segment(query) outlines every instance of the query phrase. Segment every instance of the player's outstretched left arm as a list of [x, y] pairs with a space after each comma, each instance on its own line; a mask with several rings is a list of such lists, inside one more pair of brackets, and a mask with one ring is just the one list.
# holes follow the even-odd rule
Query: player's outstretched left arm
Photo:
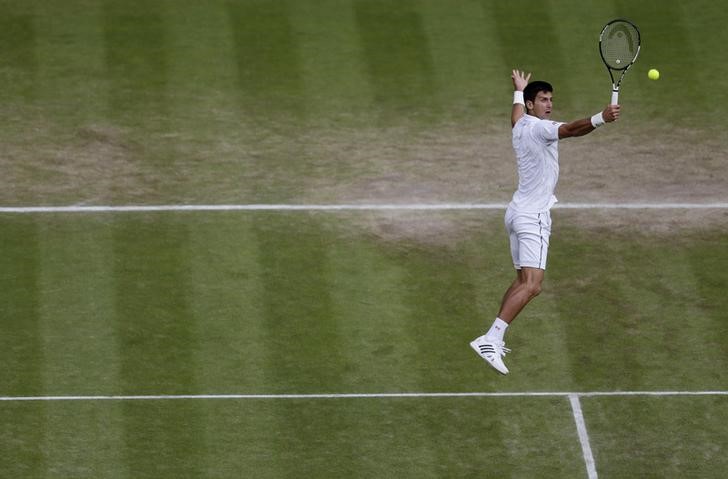
[[586, 135], [605, 123], [615, 122], [619, 117], [620, 113], [620, 105], [609, 105], [601, 112], [589, 118], [585, 118], [560, 125], [558, 132], [559, 139]]
[[526, 112], [525, 105], [523, 99], [523, 91], [528, 84], [531, 74], [531, 73], [526, 74], [525, 72], [514, 69], [511, 76], [514, 88], [514, 103], [512, 109], [512, 128], [516, 123]]

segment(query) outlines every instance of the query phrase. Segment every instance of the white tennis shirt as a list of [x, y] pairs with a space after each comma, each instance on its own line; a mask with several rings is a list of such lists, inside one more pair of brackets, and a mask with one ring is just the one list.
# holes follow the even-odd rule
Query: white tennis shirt
[[557, 201], [554, 194], [559, 174], [558, 151], [558, 128], [562, 123], [549, 120], [542, 120], [534, 116], [526, 114], [517, 121], [512, 131], [512, 143], [516, 154], [518, 171], [518, 187], [513, 196], [510, 206], [519, 212], [530, 213], [539, 213], [548, 211]]

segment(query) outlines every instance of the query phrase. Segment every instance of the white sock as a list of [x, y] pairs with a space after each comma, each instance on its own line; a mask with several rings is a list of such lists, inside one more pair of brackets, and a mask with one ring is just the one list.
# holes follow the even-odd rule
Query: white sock
[[487, 338], [493, 339], [501, 341], [503, 340], [505, 332], [508, 327], [508, 323], [507, 323], [499, 318], [496, 318], [494, 322], [486, 334]]

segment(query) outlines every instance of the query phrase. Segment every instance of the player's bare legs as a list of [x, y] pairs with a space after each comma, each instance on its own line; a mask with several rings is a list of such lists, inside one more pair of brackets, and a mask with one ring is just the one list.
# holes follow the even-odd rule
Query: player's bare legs
[[517, 271], [517, 276], [504, 295], [498, 317], [486, 334], [478, 337], [469, 344], [485, 361], [502, 374], [508, 374], [508, 369], [503, 362], [503, 358], [510, 350], [505, 347], [503, 336], [509, 324], [517, 316], [527, 303], [540, 293], [545, 271], [542, 269], [525, 267]]
[[510, 324], [526, 305], [530, 301], [541, 292], [541, 285], [543, 281], [545, 270], [537, 268], [524, 267], [517, 271], [517, 277], [505, 293], [503, 298], [498, 316], [500, 319]]

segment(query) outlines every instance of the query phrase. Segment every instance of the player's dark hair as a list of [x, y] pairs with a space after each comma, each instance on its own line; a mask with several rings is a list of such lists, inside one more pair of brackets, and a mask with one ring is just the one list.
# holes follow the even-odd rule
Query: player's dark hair
[[534, 102], [536, 97], [539, 92], [553, 92], [553, 86], [547, 82], [543, 81], [533, 81], [526, 86], [524, 90], [524, 101], [527, 102], [529, 101]]

